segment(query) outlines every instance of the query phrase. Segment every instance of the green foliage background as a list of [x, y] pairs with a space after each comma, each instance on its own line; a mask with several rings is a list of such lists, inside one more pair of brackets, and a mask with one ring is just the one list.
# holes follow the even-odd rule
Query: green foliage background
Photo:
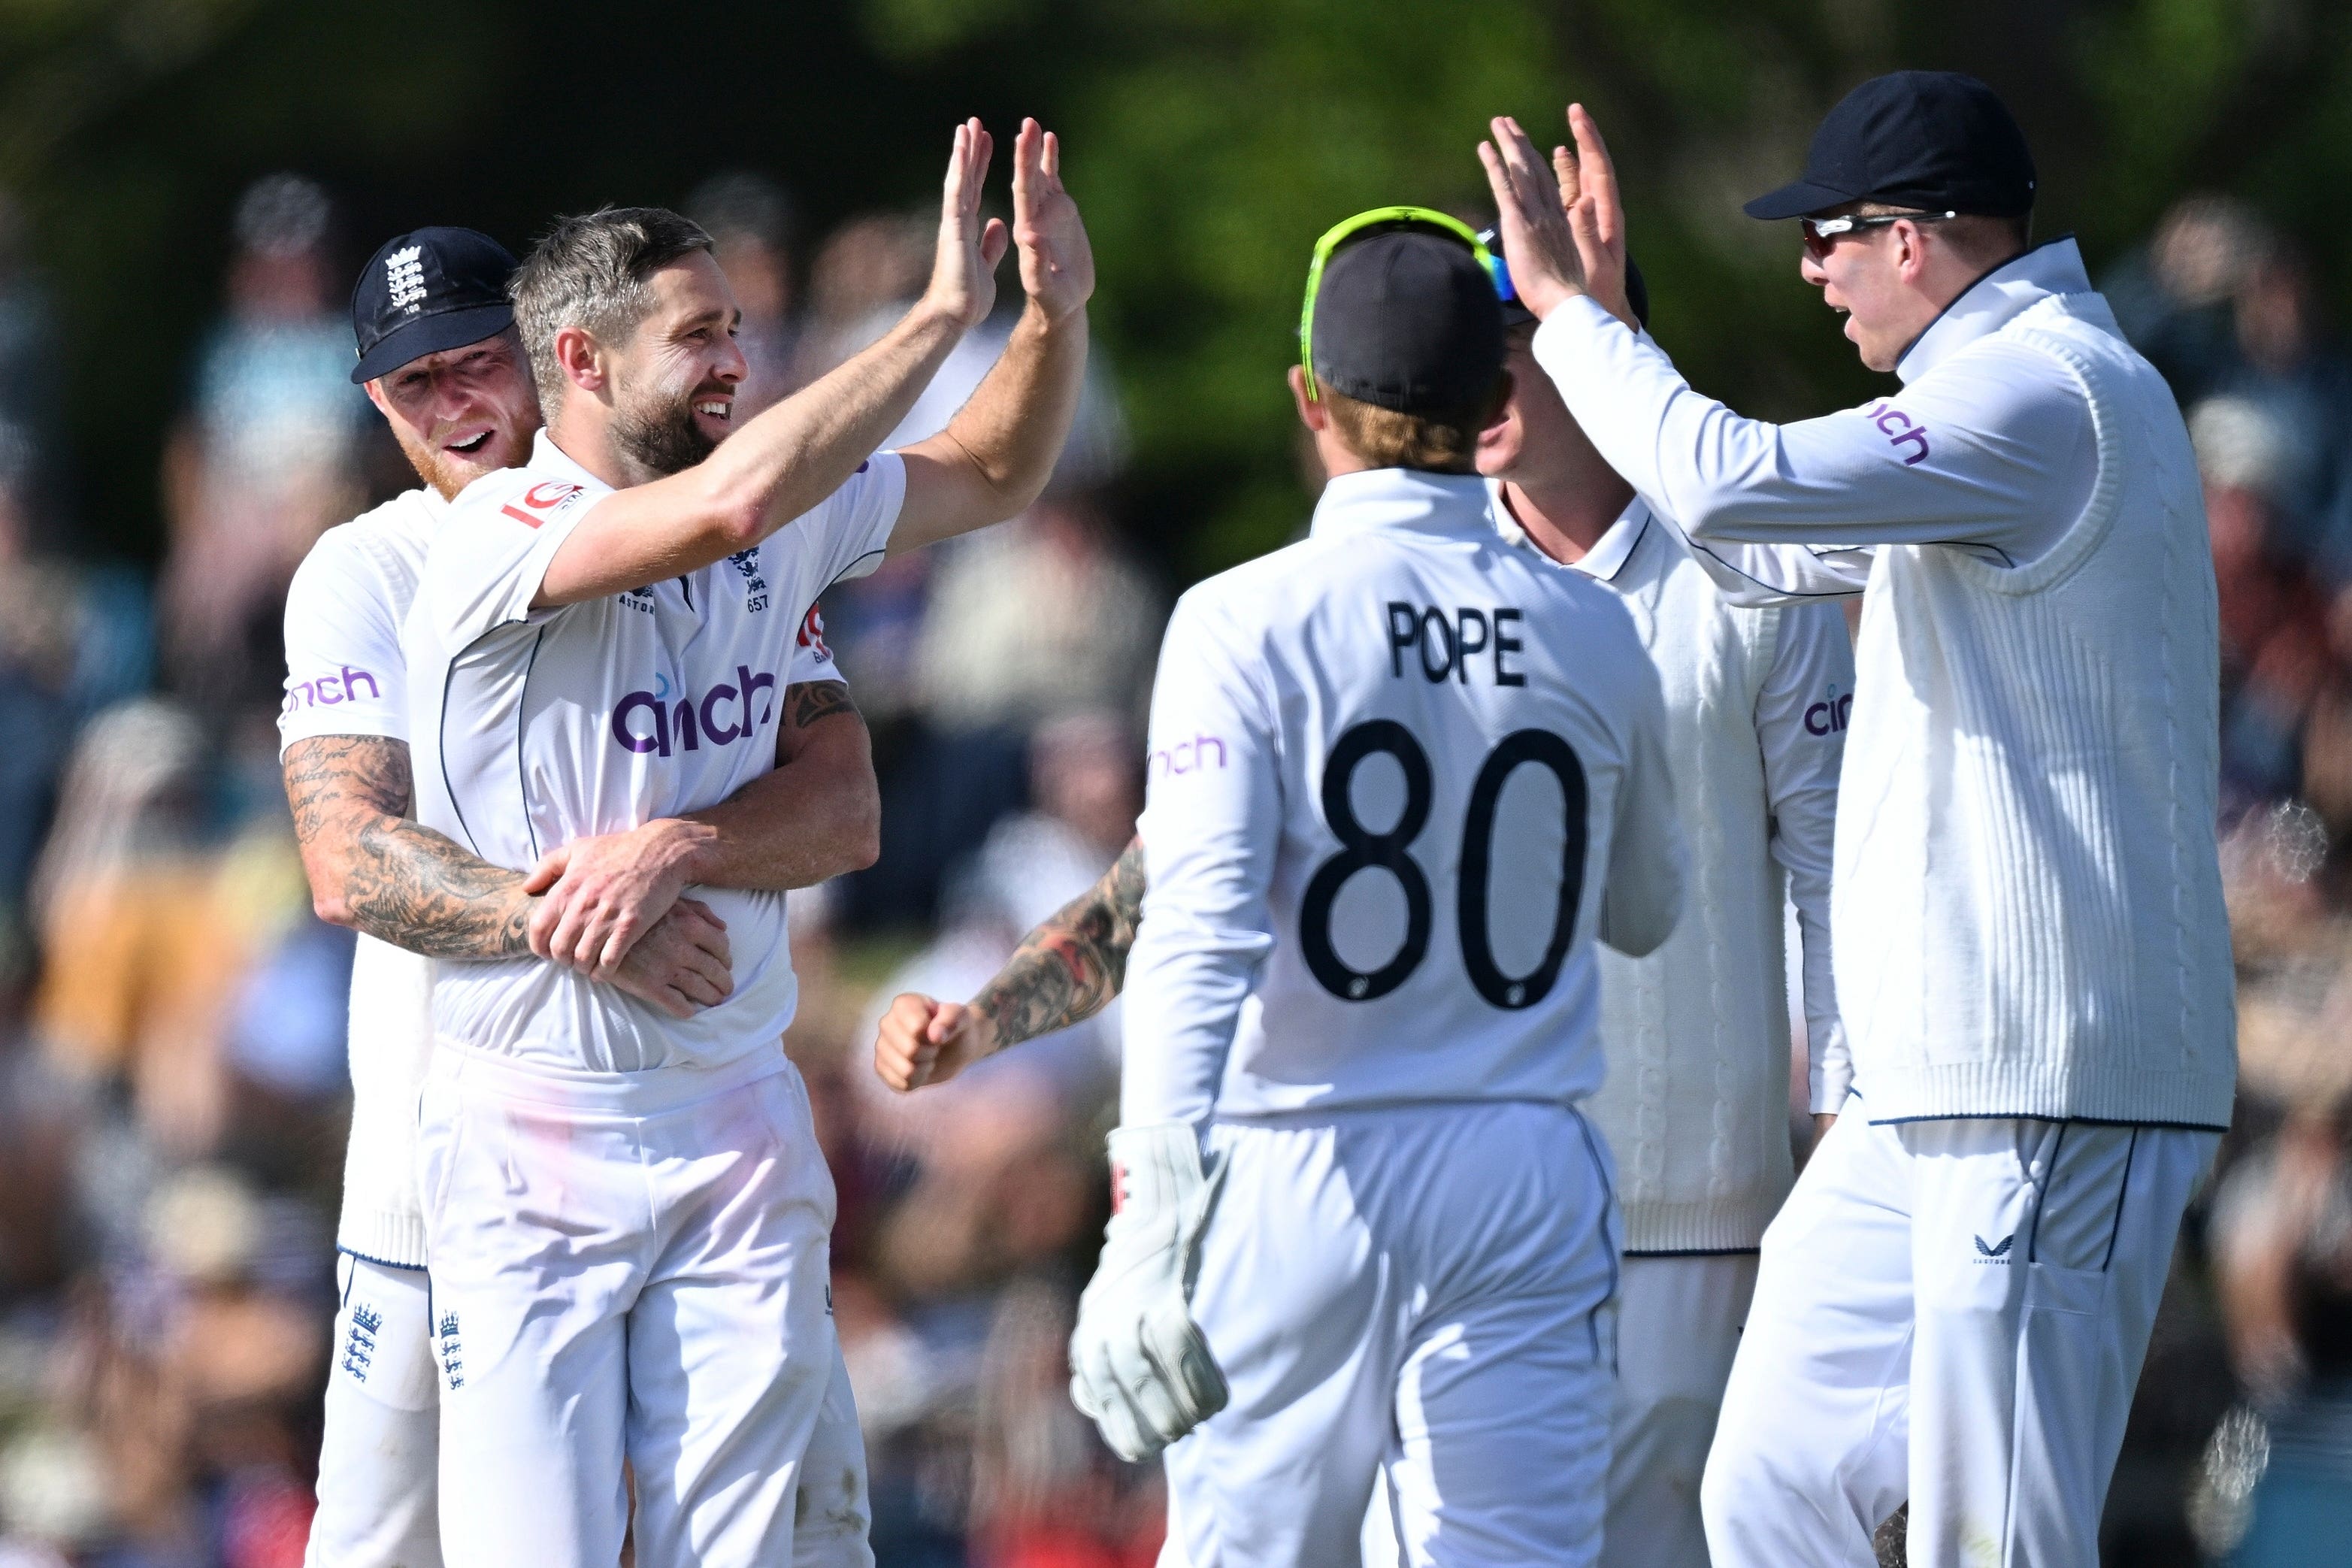
[[2338, 259], [2352, 227], [2352, 8], [2336, 0], [1988, 0], [1937, 6], [1887, 0], [883, 0], [659, 6], [607, 0], [418, 0], [397, 5], [277, 0], [0, 0], [0, 184], [18, 195], [65, 318], [81, 528], [96, 547], [142, 555], [156, 549], [155, 461], [195, 335], [215, 310], [230, 202], [248, 178], [284, 166], [320, 176], [347, 202], [352, 260], [385, 234], [425, 221], [470, 222], [523, 245], [550, 213], [613, 201], [674, 201], [716, 167], [764, 167], [793, 186], [814, 231], [856, 210], [928, 202], [952, 121], [973, 111], [1004, 131], [1024, 112], [1060, 128], [1103, 264], [1097, 323], [1130, 402], [1139, 457], [1118, 507], [1137, 542], [1185, 581], [1278, 543], [1305, 517], [1283, 375], [1307, 247], [1324, 226], [1358, 208], [1403, 199], [1473, 211], [1482, 190], [1473, 150], [1487, 114], [1509, 110], [1545, 135], [1572, 96], [1595, 107], [1620, 158], [1660, 334], [1698, 384], [1760, 415], [1792, 416], [1864, 397], [1873, 388], [1795, 271], [1790, 235], [1738, 217], [1738, 201], [1791, 173], [1819, 113], [1863, 75], [1902, 66], [1959, 67], [1992, 80], [2023, 119], [2043, 169], [2042, 233], [2078, 231], [2096, 268], [2138, 239], [2171, 199], [2193, 188], [2230, 188], [2257, 199], [2311, 246], [2336, 298], [2351, 281]]

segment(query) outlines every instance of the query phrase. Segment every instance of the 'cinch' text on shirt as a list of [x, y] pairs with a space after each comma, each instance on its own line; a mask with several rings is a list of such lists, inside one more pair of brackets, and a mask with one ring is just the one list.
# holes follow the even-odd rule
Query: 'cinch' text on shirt
[[665, 758], [672, 753], [673, 741], [679, 749], [696, 751], [705, 738], [715, 745], [727, 745], [751, 736], [773, 719], [773, 697], [751, 712], [752, 698], [775, 689], [776, 677], [738, 666], [739, 684], [719, 682], [698, 698], [688, 691], [670, 700], [665, 679], [662, 693], [640, 689], [626, 694], [614, 710], [610, 729], [615, 742], [634, 752], [656, 752]]

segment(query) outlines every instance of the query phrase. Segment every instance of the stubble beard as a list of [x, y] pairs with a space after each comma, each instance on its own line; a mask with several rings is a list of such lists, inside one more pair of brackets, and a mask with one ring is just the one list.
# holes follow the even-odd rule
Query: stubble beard
[[674, 474], [698, 464], [715, 450], [716, 442], [697, 426], [692, 407], [694, 395], [689, 392], [665, 398], [649, 398], [615, 411], [611, 429], [612, 443], [623, 458], [654, 478]]
[[[512, 454], [509, 464], [476, 462], [458, 458], [441, 448], [417, 441], [395, 424], [394, 433], [406, 460], [422, 482], [446, 500], [454, 500], [464, 489], [484, 475], [522, 460], [521, 453]], [[497, 450], [500, 437], [494, 433], [491, 442], [485, 444], [485, 451]]]

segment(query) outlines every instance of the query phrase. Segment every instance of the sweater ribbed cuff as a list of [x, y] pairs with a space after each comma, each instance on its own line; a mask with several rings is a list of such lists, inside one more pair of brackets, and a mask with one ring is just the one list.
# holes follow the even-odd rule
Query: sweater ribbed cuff
[[1868, 1061], [1857, 1065], [1853, 1084], [1862, 1100], [1856, 1107], [1874, 1123], [1977, 1117], [2014, 1117], [2227, 1129], [2231, 1121], [2236, 1077], [2233, 1049], [2210, 1071], [2168, 1073], [2117, 1068], [2094, 1068], [2070, 1063], [2056, 1052], [2049, 1058], [1960, 1062], [1917, 1067]]
[[1785, 1193], [1785, 1185], [1777, 1193], [1757, 1191], [1737, 1196], [1687, 1203], [1631, 1202], [1623, 1206], [1626, 1253], [1706, 1253], [1750, 1250], [1759, 1247], [1764, 1231]]
[[347, 1205], [341, 1217], [337, 1237], [338, 1249], [375, 1261], [402, 1268], [425, 1268], [427, 1265], [425, 1232], [420, 1214], [378, 1209], [356, 1209]]

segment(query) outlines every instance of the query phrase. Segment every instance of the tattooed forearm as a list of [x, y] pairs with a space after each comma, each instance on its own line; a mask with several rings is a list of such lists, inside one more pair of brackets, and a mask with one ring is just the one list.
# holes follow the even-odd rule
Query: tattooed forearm
[[1094, 1017], [1118, 994], [1139, 920], [1146, 877], [1141, 845], [1136, 838], [1097, 883], [1032, 931], [996, 976], [971, 1004], [993, 1023], [999, 1050]]
[[409, 809], [413, 788], [406, 744], [382, 736], [320, 736], [293, 743], [284, 756], [284, 776], [299, 840], [307, 847], [334, 818], [358, 811], [400, 817]]
[[855, 715], [858, 712], [845, 683], [836, 681], [812, 681], [793, 684], [786, 691], [786, 704], [790, 722], [794, 729], [805, 729], [823, 720], [843, 713]]
[[414, 790], [406, 745], [383, 737], [327, 736], [299, 742], [285, 755], [285, 778], [299, 841], [320, 915], [413, 952], [446, 958], [496, 958], [527, 953], [529, 920], [535, 900], [521, 891], [525, 875], [488, 864], [442, 835], [406, 819]]
[[529, 954], [529, 921], [536, 900], [521, 891], [525, 874], [488, 865], [442, 835], [404, 819], [370, 823], [359, 830], [350, 868], [347, 898], [354, 927], [382, 940], [432, 957], [480, 959]]

